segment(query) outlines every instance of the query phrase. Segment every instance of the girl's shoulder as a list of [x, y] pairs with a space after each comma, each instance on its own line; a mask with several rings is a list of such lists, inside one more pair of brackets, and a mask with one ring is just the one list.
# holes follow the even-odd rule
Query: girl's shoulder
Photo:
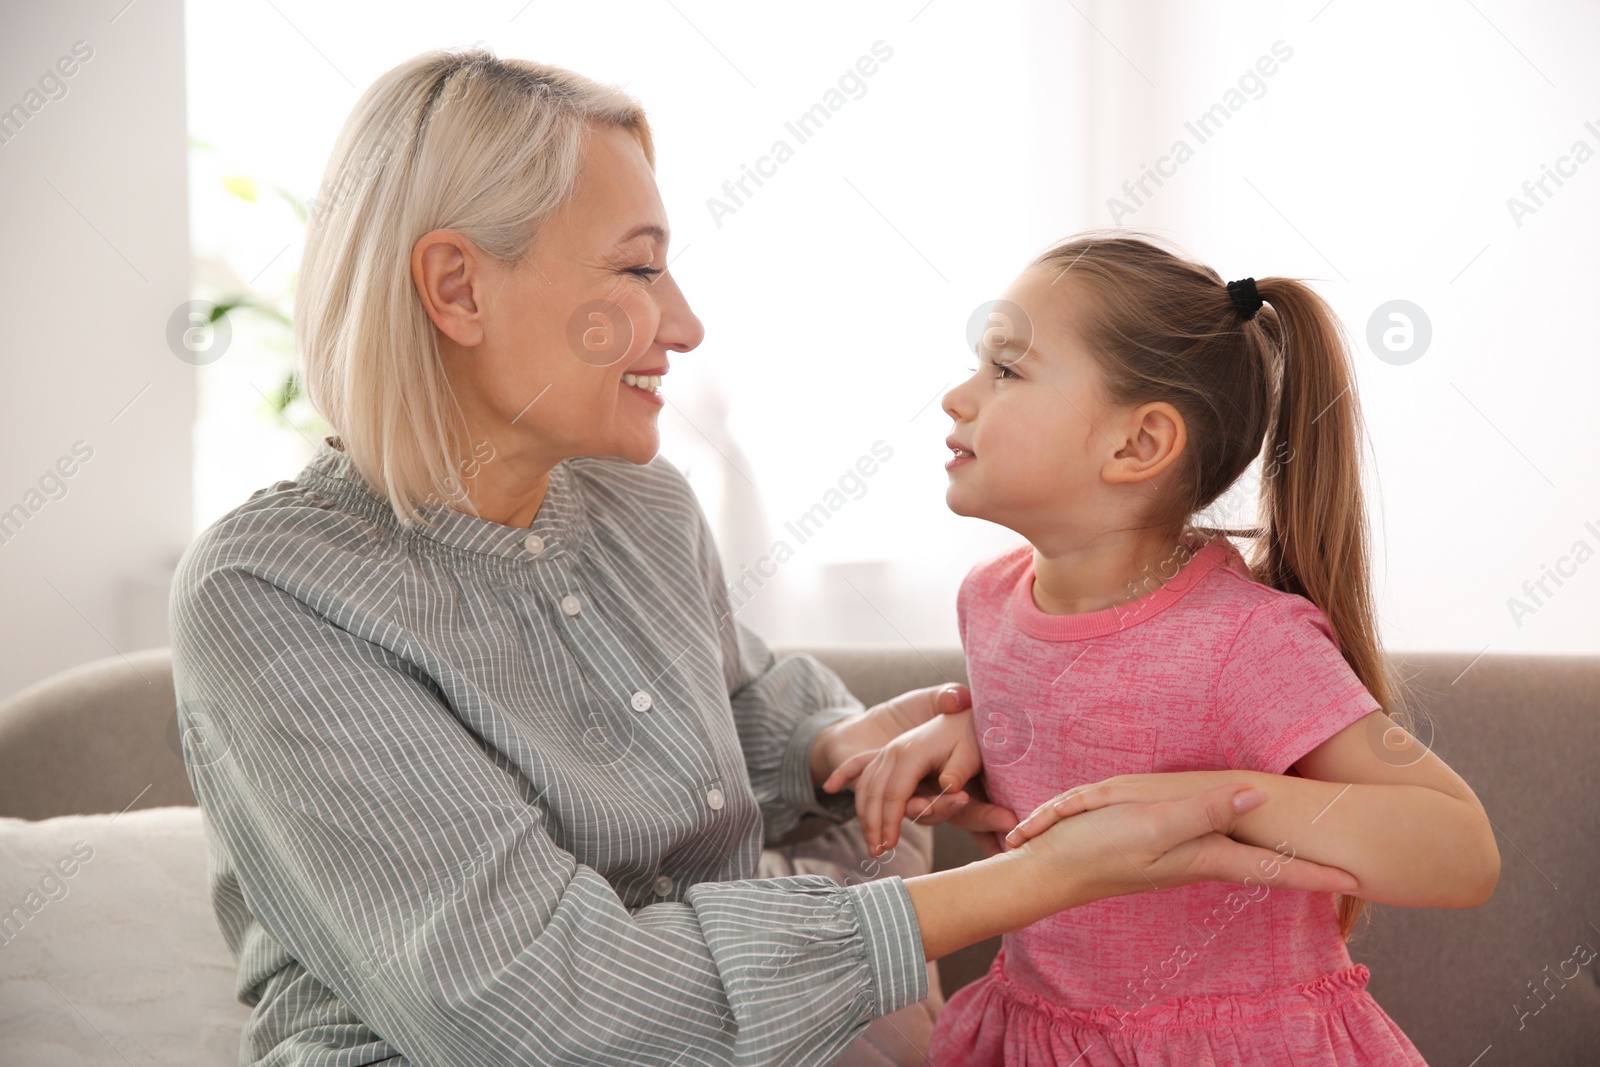
[[1224, 559], [1199, 582], [1189, 598], [1189, 609], [1204, 611], [1224, 630], [1232, 634], [1235, 646], [1248, 633], [1256, 642], [1271, 641], [1275, 636], [1319, 633], [1331, 640], [1332, 630], [1321, 610], [1307, 597], [1275, 588], [1257, 579], [1242, 556], [1232, 544], [1226, 544]]
[[973, 565], [962, 580], [958, 599], [964, 602], [974, 597], [993, 596], [1003, 597], [1009, 593], [1033, 561], [1033, 547], [1029, 542], [1023, 541], [1004, 550], [982, 559]]
[[1004, 602], [1033, 562], [1033, 547], [1028, 541], [1022, 542], [979, 561], [970, 568], [960, 585], [956, 600], [958, 632], [965, 647], [968, 623], [975, 613], [975, 606], [983, 606], [982, 614], [992, 618], [1002, 611]]

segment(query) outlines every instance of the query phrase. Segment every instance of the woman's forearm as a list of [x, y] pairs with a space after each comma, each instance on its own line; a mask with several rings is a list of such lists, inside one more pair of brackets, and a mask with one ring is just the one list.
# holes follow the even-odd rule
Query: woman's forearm
[[964, 866], [904, 880], [917, 915], [927, 960], [933, 960], [986, 939], [1023, 928], [1075, 903], [1070, 897], [1070, 888], [1063, 885], [1059, 874], [1046, 875], [1025, 848], [1004, 853]]
[[1285, 843], [1294, 855], [1351, 872], [1361, 885], [1353, 895], [1379, 903], [1423, 907], [1475, 907], [1490, 898], [1499, 875], [1499, 856], [1492, 827], [1476, 802], [1425, 786], [1402, 784], [1351, 784], [1245, 771], [1215, 772], [1218, 781], [1241, 782], [1266, 790], [1273, 801], [1239, 819], [1232, 837], [1270, 849]]
[[1267, 792], [1221, 783], [1175, 800], [1144, 803], [1116, 803], [1059, 820], [1013, 850], [962, 867], [905, 880], [919, 922], [926, 958], [932, 960], [993, 936], [1017, 930], [1060, 911], [1116, 895], [1214, 880], [1252, 885], [1271, 869], [1282, 888], [1313, 892], [1352, 892], [1356, 884], [1349, 874], [1309, 859], [1282, 867], [1280, 854], [1231, 839], [1239, 820], [1259, 806], [1273, 803]]

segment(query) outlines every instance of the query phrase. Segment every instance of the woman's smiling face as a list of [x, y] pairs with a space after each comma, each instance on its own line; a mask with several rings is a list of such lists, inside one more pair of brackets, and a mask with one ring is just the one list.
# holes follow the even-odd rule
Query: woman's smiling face
[[1104, 488], [1100, 474], [1108, 457], [1116, 451], [1106, 430], [1116, 422], [1117, 411], [1102, 396], [1098, 366], [1070, 327], [1082, 293], [1065, 281], [1054, 284], [1050, 273], [1026, 270], [1003, 294], [1021, 318], [984, 333], [977, 350], [978, 364], [971, 377], [945, 394], [943, 408], [953, 421], [947, 504], [955, 513], [996, 522], [1029, 537], [1035, 532], [1085, 529], [1091, 523]]
[[545, 222], [528, 256], [520, 263], [502, 264], [450, 230], [435, 230], [417, 241], [412, 254], [412, 278], [439, 333], [440, 350], [447, 376], [466, 415], [471, 441], [492, 440], [498, 455], [551, 464], [570, 456], [614, 456], [646, 464], [660, 448], [657, 419], [663, 400], [633, 378], [667, 374], [670, 352], [687, 352], [700, 344], [704, 329], [666, 269], [668, 226], [654, 176], [637, 139], [623, 127], [593, 129], [574, 196]]

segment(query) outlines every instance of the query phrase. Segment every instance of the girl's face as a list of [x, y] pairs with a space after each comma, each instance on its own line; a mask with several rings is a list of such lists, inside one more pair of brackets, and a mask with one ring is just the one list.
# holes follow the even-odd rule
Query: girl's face
[[997, 317], [978, 345], [978, 364], [971, 377], [945, 394], [942, 406], [954, 421], [946, 503], [957, 514], [981, 518], [1009, 527], [1038, 545], [1043, 540], [1085, 542], [1101, 531], [1116, 488], [1102, 477], [1125, 443], [1127, 412], [1108, 403], [1100, 391], [1100, 370], [1074, 330], [1083, 291], [1048, 271], [1030, 270], [1011, 284], [1003, 298], [1022, 313], [1012, 322]]

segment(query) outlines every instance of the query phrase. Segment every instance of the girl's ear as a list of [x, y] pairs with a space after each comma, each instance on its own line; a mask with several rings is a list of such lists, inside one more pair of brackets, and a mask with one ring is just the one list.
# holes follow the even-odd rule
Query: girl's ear
[[1161, 401], [1147, 403], [1133, 409], [1122, 424], [1126, 429], [1122, 444], [1108, 460], [1102, 470], [1102, 479], [1111, 484], [1123, 484], [1150, 481], [1169, 469], [1180, 457], [1186, 445], [1186, 427], [1182, 416], [1172, 404]]

